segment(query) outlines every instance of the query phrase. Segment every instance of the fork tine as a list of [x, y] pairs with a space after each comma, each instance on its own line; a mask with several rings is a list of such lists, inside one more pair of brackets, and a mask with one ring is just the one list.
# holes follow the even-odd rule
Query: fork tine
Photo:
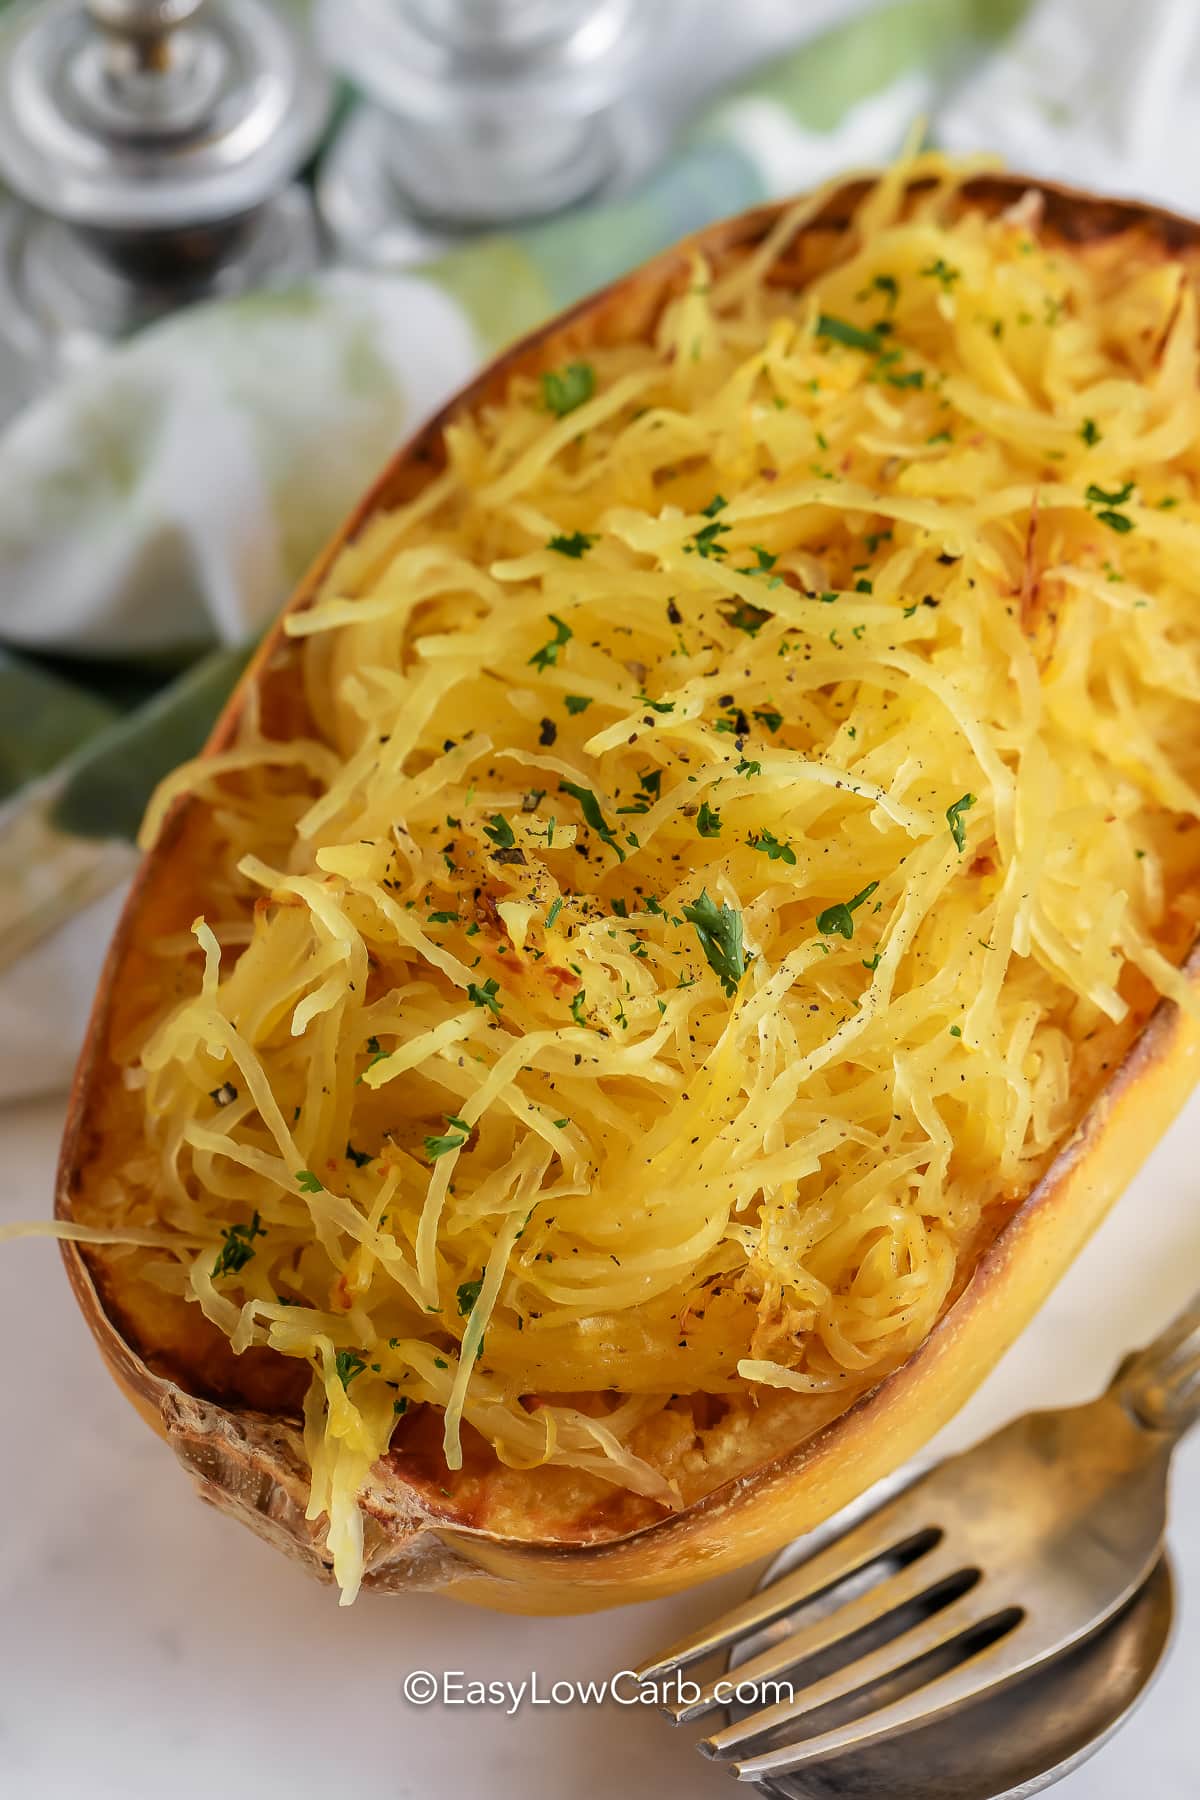
[[840, 1582], [884, 1558], [901, 1554], [923, 1555], [940, 1540], [941, 1531], [928, 1525], [917, 1504], [909, 1502], [922, 1482], [918, 1481], [776, 1582], [641, 1666], [635, 1673], [643, 1680], [660, 1680], [807, 1603]]
[[978, 1578], [978, 1572], [965, 1567], [946, 1543], [877, 1582], [856, 1597], [708, 1683], [693, 1703], [661, 1704], [677, 1724], [689, 1721], [727, 1702], [716, 1691], [733, 1679], [740, 1685], [769, 1679], [823, 1651], [830, 1650], [909, 1604], [936, 1598], [937, 1590], [960, 1577], [963, 1586], [946, 1595], [947, 1605]]
[[[736, 1760], [735, 1771], [742, 1780], [763, 1780], [849, 1749], [856, 1749], [933, 1718], [987, 1690], [1022, 1666], [1020, 1658], [1014, 1659], [1009, 1640], [1022, 1615], [1020, 1609], [990, 1594], [987, 1584], [981, 1584], [900, 1637], [839, 1670], [789, 1700], [752, 1715], [707, 1739], [699, 1746], [706, 1755], [725, 1760], [763, 1733], [791, 1723], [821, 1708], [866, 1692], [863, 1713], [839, 1726], [785, 1746]], [[872, 1709], [868, 1692], [873, 1684], [909, 1670], [914, 1662], [964, 1640], [965, 1658], [890, 1704]], [[996, 1626], [996, 1636], [972, 1650], [969, 1639], [983, 1627]]]
[[[887, 1707], [795, 1745], [743, 1759], [732, 1766], [739, 1780], [755, 1782], [809, 1765], [848, 1750], [860, 1749], [941, 1717], [985, 1693], [1019, 1671], [1005, 1657], [1007, 1635], [991, 1641], [945, 1675]], [[1044, 1658], [1039, 1655], [1031, 1659], [1031, 1667]]]

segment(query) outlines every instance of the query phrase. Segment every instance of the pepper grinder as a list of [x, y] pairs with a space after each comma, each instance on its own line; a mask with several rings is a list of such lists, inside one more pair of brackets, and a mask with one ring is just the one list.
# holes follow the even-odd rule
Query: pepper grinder
[[22, 380], [28, 393], [135, 327], [186, 303], [297, 277], [316, 265], [319, 241], [310, 197], [294, 180], [325, 128], [331, 101], [331, 81], [298, 31], [260, 0], [45, 0], [20, 11], [0, 29], [0, 180], [15, 197], [0, 210], [0, 339], [8, 353], [3, 410], [14, 407]]
[[639, 82], [677, 51], [682, 7], [674, 0], [317, 0], [314, 29], [326, 59], [364, 96], [323, 159], [316, 192], [323, 220], [343, 254], [373, 263], [400, 264], [434, 255], [473, 230], [492, 229], [548, 215], [591, 195], [612, 192], [649, 164], [658, 148], [651, 108], [636, 104]]

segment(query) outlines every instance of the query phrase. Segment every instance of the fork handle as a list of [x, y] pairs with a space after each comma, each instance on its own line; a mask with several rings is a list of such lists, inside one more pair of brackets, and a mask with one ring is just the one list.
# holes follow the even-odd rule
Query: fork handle
[[1142, 1426], [1181, 1437], [1200, 1416], [1200, 1293], [1196, 1294], [1160, 1335], [1143, 1348], [1126, 1356], [1116, 1372], [1110, 1389]]

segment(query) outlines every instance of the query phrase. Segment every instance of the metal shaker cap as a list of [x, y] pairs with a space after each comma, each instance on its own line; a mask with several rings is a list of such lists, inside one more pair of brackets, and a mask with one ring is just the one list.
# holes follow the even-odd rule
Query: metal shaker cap
[[620, 98], [647, 53], [661, 38], [662, 14], [675, 11], [667, 0], [512, 0], [320, 0], [315, 25], [329, 61], [380, 107], [396, 114], [439, 122], [468, 123], [492, 108], [506, 121], [517, 108], [534, 114], [529, 129], [550, 118], [588, 116]]
[[79, 0], [47, 0], [21, 9], [0, 28], [0, 179], [35, 209], [83, 229], [115, 232], [213, 224], [252, 212], [284, 189], [315, 147], [329, 117], [330, 81], [303, 36], [261, 0]]

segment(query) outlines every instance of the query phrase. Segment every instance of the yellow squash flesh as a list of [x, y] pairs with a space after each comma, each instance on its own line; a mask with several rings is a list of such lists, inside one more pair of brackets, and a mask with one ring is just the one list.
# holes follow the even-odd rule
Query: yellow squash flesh
[[[816, 1525], [911, 1456], [957, 1410], [1030, 1318], [1175, 1114], [1200, 1072], [1200, 1026], [1163, 1004], [1040, 1183], [1006, 1218], [931, 1335], [905, 1365], [840, 1417], [673, 1516], [626, 1534], [558, 1541], [517, 1520], [509, 1533], [479, 1527], [465, 1511], [380, 1469], [367, 1494], [366, 1586], [379, 1589], [442, 1588], [455, 1597], [519, 1613], [582, 1611], [662, 1594], [747, 1562]], [[306, 1521], [307, 1469], [293, 1398], [269, 1351], [249, 1353], [236, 1373], [149, 1291], [138, 1295], [83, 1245], [67, 1242], [62, 1253], [81, 1308], [120, 1387], [193, 1476], [203, 1494], [322, 1577], [330, 1577], [321, 1521]], [[92, 1193], [113, 1161], [124, 1128], [119, 1049], [139, 992], [161, 977], [145, 949], [153, 938], [188, 927], [203, 888], [204, 826], [199, 808], [186, 799], [176, 805], [137, 879], [111, 947], [78, 1069], [59, 1168], [57, 1217], [74, 1220], [85, 1181]], [[784, 209], [767, 207], [707, 230], [557, 319], [501, 357], [402, 450], [300, 587], [287, 611], [309, 606], [338, 552], [377, 514], [412, 499], [442, 466], [444, 426], [502, 394], [511, 377], [557, 366], [597, 346], [648, 338], [665, 301], [686, 285], [697, 249], [721, 272], [760, 243]], [[1177, 254], [1200, 246], [1200, 228], [1149, 208], [1113, 203], [1042, 186], [1045, 228], [1069, 243], [1141, 227]], [[252, 692], [277, 731], [302, 714], [298, 647], [275, 626], [213, 731], [209, 754], [229, 745]], [[858, 185], [835, 193], [786, 250], [780, 272], [798, 285], [829, 259], [863, 189]], [[990, 176], [967, 189], [972, 203], [996, 212], [1019, 201], [1029, 183]], [[1200, 958], [1193, 956], [1187, 974], [1200, 978]]]

